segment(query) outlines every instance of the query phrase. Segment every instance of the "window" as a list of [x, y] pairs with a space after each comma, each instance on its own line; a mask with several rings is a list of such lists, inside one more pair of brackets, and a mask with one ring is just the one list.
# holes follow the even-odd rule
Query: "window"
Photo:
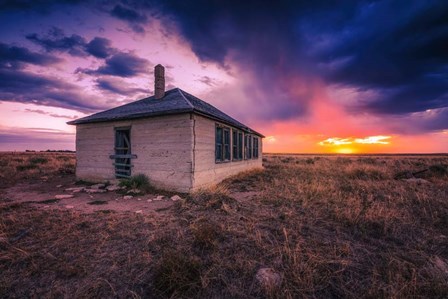
[[243, 137], [242, 132], [240, 132], [236, 130], [232, 130], [232, 148], [233, 160], [242, 160], [242, 149], [243, 149], [242, 145]]
[[215, 151], [215, 160], [218, 161], [222, 161], [223, 143], [223, 128], [217, 126], [216, 129]]
[[238, 159], [241, 160], [243, 159], [243, 134], [242, 132], [238, 132], [238, 138], [239, 146]]
[[224, 160], [226, 161], [230, 161], [231, 157], [230, 140], [230, 129], [226, 128], [223, 129], [224, 135]]
[[230, 141], [230, 129], [228, 128], [222, 127], [220, 126], [216, 126], [215, 153], [215, 159], [217, 162], [230, 161], [231, 156]]
[[245, 134], [245, 159], [251, 159], [252, 157], [252, 140], [251, 135]]
[[255, 159], [258, 159], [259, 154], [258, 139], [257, 137], [253, 137], [253, 153], [252, 157]]

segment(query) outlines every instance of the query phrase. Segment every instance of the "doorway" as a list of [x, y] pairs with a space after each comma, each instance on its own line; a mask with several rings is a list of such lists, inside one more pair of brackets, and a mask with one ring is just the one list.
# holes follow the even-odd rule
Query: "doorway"
[[115, 128], [115, 153], [114, 157], [115, 161], [114, 165], [115, 167], [115, 174], [116, 178], [127, 178], [131, 177], [132, 173], [132, 169], [133, 165], [131, 163], [132, 154], [131, 151], [131, 140], [130, 127], [126, 127], [124, 128]]

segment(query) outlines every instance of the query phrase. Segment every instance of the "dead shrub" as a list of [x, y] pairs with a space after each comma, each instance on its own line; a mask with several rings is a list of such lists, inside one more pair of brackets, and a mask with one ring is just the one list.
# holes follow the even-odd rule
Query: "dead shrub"
[[436, 176], [447, 176], [448, 174], [448, 165], [440, 164], [430, 165], [429, 169], [435, 177]]
[[314, 164], [315, 162], [315, 160], [311, 158], [309, 158], [305, 160], [305, 163], [308, 164]]
[[63, 166], [58, 169], [58, 172], [62, 174], [74, 174], [75, 172], [75, 166], [72, 164], [64, 164]]
[[56, 159], [59, 160], [66, 162], [67, 162], [71, 159], [69, 157], [65, 156], [57, 156]]
[[363, 169], [359, 168], [351, 171], [347, 174], [348, 177], [352, 179], [367, 180], [381, 180], [385, 178], [386, 176], [381, 172], [375, 169]]
[[169, 250], [164, 252], [156, 264], [153, 269], [153, 286], [157, 293], [165, 297], [169, 297], [173, 298], [178, 297], [186, 298], [188, 297], [197, 296], [201, 288], [201, 263], [199, 259], [191, 255], [191, 253], [187, 252], [173, 250]]
[[35, 164], [29, 164], [25, 165], [20, 165], [16, 166], [16, 170], [21, 172], [24, 171], [35, 169], [37, 169], [39, 166]]
[[206, 209], [220, 209], [225, 211], [238, 208], [238, 202], [233, 198], [229, 196], [228, 188], [223, 185], [219, 185], [211, 188], [203, 189], [199, 190], [191, 194], [187, 199], [188, 202]]
[[292, 163], [290, 162], [294, 161], [294, 158], [290, 157], [286, 157], [286, 158], [281, 159], [281, 162], [286, 164], [288, 163]]
[[372, 165], [378, 164], [377, 163], [378, 160], [376, 158], [368, 157], [362, 157], [364, 158], [359, 158], [357, 161], [361, 163]]
[[351, 164], [352, 162], [353, 161], [349, 158], [343, 157], [337, 157], [336, 162], [336, 163], [344, 165], [347, 164]]
[[47, 158], [39, 157], [34, 157], [36, 158], [32, 158], [28, 161], [32, 164], [44, 164], [48, 163], [48, 159]]
[[222, 236], [222, 231], [219, 225], [212, 221], [205, 218], [201, 218], [190, 225], [190, 228], [194, 238], [194, 244], [201, 248], [208, 249], [215, 248], [219, 240]]

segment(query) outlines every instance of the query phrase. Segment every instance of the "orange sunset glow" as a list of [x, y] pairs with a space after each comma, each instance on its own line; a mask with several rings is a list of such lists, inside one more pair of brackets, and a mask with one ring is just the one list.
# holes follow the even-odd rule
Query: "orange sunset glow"
[[[441, 54], [437, 25], [412, 26], [420, 12], [431, 8], [421, 4], [409, 7], [409, 12], [391, 20], [386, 31], [378, 21], [392, 8], [384, 3], [355, 7], [353, 15], [349, 16], [325, 6], [315, 8], [316, 14], [304, 14], [302, 9], [296, 7], [270, 15], [256, 9], [243, 13], [244, 5], [224, 8], [212, 7], [213, 13], [198, 13], [194, 9], [163, 3], [125, 5], [121, 3], [69, 4], [54, 5], [50, 3], [40, 9], [31, 6], [11, 5], [0, 11], [0, 151], [12, 151], [58, 149], [75, 150], [75, 130], [65, 122], [153, 95], [153, 66], [159, 63], [165, 65], [167, 89], [179, 87], [204, 100], [236, 119], [265, 135], [263, 151], [273, 153], [331, 153], [348, 154], [371, 153], [439, 153], [448, 151], [447, 57]], [[410, 28], [427, 28], [426, 32], [416, 33]], [[423, 34], [420, 44], [414, 34]], [[281, 23], [274, 19], [283, 15]]]

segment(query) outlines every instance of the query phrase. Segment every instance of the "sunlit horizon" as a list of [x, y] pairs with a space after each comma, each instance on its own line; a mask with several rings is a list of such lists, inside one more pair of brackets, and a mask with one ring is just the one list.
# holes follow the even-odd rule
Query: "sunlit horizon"
[[[178, 87], [211, 104], [242, 123], [266, 136], [262, 145], [265, 152], [358, 154], [363, 153], [448, 153], [448, 89], [445, 80], [447, 59], [441, 53], [438, 22], [425, 22], [440, 10], [439, 4], [431, 1], [411, 3], [399, 11], [386, 2], [330, 5], [305, 4], [269, 5], [257, 7], [211, 3], [202, 6], [212, 13], [200, 13], [195, 8], [164, 1], [144, 4], [131, 2], [54, 3], [50, 1], [33, 5], [10, 4], [0, 9], [0, 151], [48, 150], [75, 150], [75, 128], [66, 122], [150, 96], [153, 92], [153, 67], [160, 63], [166, 67], [166, 90]], [[386, 17], [387, 31], [382, 22]], [[426, 28], [422, 32], [414, 28]], [[278, 9], [278, 14], [270, 14]]]

